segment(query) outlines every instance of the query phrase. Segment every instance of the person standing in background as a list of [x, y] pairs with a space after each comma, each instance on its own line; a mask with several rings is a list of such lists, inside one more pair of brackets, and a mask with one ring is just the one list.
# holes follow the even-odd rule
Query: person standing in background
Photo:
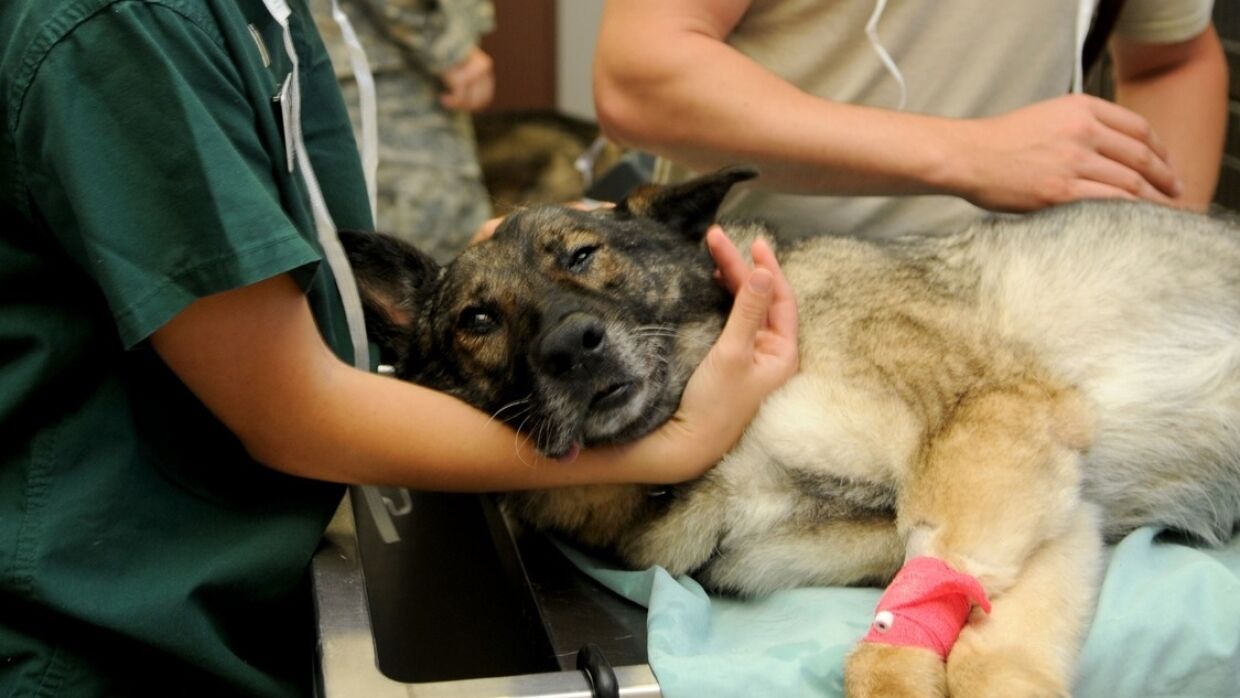
[[[464, 248], [480, 225], [493, 215], [489, 195], [483, 183], [470, 114], [489, 106], [495, 89], [491, 57], [478, 46], [480, 37], [494, 29], [494, 11], [490, 0], [341, 0], [339, 4], [356, 30], [373, 72], [377, 99], [379, 148], [376, 216], [378, 229], [406, 240], [444, 264]], [[316, 24], [325, 41], [355, 126], [359, 124], [357, 86], [344, 40], [327, 7], [315, 11]]]
[[912, 232], [952, 232], [992, 211], [1027, 211], [1066, 201], [1103, 197], [1137, 198], [1206, 209], [1216, 187], [1227, 115], [1227, 65], [1211, 19], [1211, 0], [1127, 0], [1109, 42], [1115, 66], [1116, 104], [1068, 91], [1081, 83], [1080, 48], [1094, 3], [1089, 0], [888, 2], [881, 0], [613, 0], [605, 5], [595, 64], [595, 101], [603, 131], [620, 143], [662, 155], [655, 179], [669, 182], [725, 164], [751, 163], [763, 172], [756, 185], [732, 193], [725, 214], [763, 217], [791, 235], [832, 232], [884, 238]]

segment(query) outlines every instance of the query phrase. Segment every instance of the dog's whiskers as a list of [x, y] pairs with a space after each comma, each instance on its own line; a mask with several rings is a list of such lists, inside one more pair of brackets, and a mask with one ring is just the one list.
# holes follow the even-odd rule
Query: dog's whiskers
[[544, 420], [538, 425], [534, 435], [534, 443], [540, 452], [545, 454], [545, 447], [548, 442], [550, 431], [550, 421]]
[[633, 335], [637, 337], [646, 338], [661, 337], [670, 339], [686, 347], [710, 347], [713, 342], [696, 337], [687, 336], [678, 328], [673, 325], [660, 324], [640, 326], [633, 330]]
[[662, 336], [675, 338], [680, 335], [680, 330], [673, 325], [661, 324], [659, 325], [645, 325], [636, 327], [632, 331], [635, 336]]
[[498, 418], [501, 413], [511, 408], [523, 405], [525, 405], [524, 409], [513, 414], [511, 418], [514, 418], [528, 412], [533, 407], [532, 402], [532, 393], [525, 397], [503, 405], [490, 415], [488, 422], [493, 421]]
[[532, 463], [526, 461], [522, 456], [520, 446], [521, 442], [521, 438], [524, 434], [528, 443], [529, 435], [523, 431], [525, 425], [533, 415], [529, 412], [522, 420], [515, 430], [514, 437], [514, 452], [520, 462], [527, 467], [532, 467]]

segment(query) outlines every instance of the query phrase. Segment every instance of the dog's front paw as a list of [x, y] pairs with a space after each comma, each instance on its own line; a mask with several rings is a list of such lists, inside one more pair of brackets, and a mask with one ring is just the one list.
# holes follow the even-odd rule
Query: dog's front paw
[[947, 661], [947, 680], [950, 696], [956, 698], [1067, 698], [1071, 695], [1066, 681], [1042, 661], [1020, 648], [985, 648], [976, 643], [960, 642], [953, 650]]
[[851, 698], [945, 698], [947, 694], [946, 673], [943, 661], [932, 651], [921, 648], [862, 642], [846, 659], [844, 677], [845, 695]]

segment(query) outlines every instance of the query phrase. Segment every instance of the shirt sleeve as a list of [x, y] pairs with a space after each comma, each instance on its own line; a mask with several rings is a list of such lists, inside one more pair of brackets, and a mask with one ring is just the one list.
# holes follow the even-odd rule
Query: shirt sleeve
[[1213, 0], [1129, 0], [1124, 6], [1117, 20], [1115, 30], [1116, 35], [1132, 40], [1153, 43], [1175, 43], [1194, 38], [1206, 29], [1211, 20], [1213, 5]]
[[25, 90], [14, 134], [17, 157], [35, 212], [66, 252], [95, 280], [107, 301], [125, 347], [139, 343], [197, 298], [246, 285], [292, 270], [310, 268], [320, 259], [317, 250], [300, 235], [282, 207], [275, 176], [276, 160], [262, 145], [255, 125], [260, 116], [246, 97], [240, 75], [213, 21], [154, 3], [117, 3], [81, 22], [26, 62], [38, 66]]

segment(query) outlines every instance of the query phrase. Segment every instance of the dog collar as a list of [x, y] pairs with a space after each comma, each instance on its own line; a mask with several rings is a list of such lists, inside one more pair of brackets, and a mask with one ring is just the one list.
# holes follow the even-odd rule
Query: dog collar
[[956, 641], [975, 604], [989, 614], [991, 606], [984, 590], [976, 578], [955, 570], [941, 560], [923, 556], [908, 560], [884, 592], [877, 605], [875, 618], [863, 642], [903, 646], [922, 647], [933, 651], [945, 660]]

